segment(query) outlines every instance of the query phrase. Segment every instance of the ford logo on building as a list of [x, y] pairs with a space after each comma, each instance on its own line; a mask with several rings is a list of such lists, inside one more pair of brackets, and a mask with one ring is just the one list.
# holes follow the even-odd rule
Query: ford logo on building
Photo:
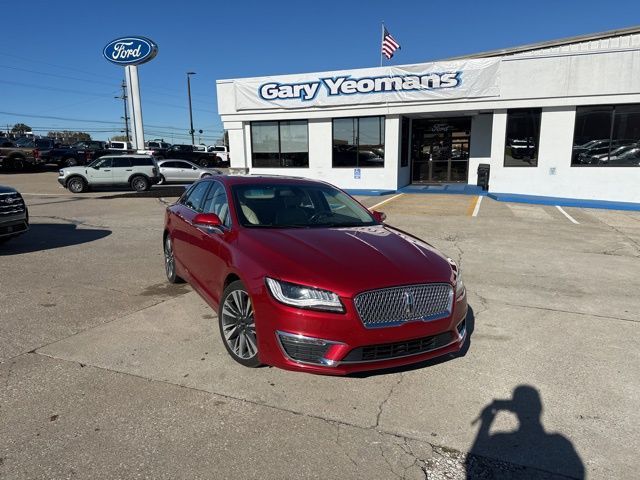
[[138, 65], [149, 61], [155, 57], [158, 51], [157, 45], [151, 40], [145, 37], [132, 37], [134, 36], [115, 39], [106, 45], [103, 50], [103, 54], [106, 59], [111, 62], [118, 65]]

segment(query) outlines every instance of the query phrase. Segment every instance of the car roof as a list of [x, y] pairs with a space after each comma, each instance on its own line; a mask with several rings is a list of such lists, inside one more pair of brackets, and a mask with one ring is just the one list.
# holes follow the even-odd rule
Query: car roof
[[154, 159], [151, 155], [141, 154], [117, 154], [119, 155], [113, 154], [109, 154], [111, 155], [105, 155], [98, 158], [120, 158], [124, 157], [128, 158], [132, 157], [137, 158], [146, 158], [144, 159], [150, 158]]
[[166, 159], [158, 160], [157, 163], [160, 164], [165, 163], [170, 161], [174, 161], [183, 162], [196, 166], [200, 166], [188, 160], [175, 158], [164, 158]]

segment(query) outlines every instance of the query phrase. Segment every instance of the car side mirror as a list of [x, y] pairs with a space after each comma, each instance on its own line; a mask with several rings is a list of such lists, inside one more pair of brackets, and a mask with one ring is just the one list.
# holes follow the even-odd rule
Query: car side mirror
[[99, 170], [100, 168], [100, 166], [93, 166], [94, 169]]
[[212, 213], [201, 213], [196, 215], [193, 219], [192, 223], [195, 227], [199, 228], [216, 233], [223, 233], [223, 224], [220, 218], [216, 214]]
[[193, 170], [197, 170], [197, 167], [193, 166], [192, 169]]
[[371, 213], [375, 220], [381, 223], [383, 223], [386, 219], [387, 218], [385, 213], [373, 210]]

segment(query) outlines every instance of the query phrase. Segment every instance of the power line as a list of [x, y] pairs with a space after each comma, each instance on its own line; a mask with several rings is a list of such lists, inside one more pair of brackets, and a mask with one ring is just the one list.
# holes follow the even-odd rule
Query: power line
[[[108, 125], [120, 126], [121, 122], [108, 121], [104, 120], [82, 119], [56, 116], [44, 115], [28, 114], [4, 111], [0, 111], [0, 115], [5, 115], [20, 118], [22, 117], [63, 121], [68, 121], [86, 123], [94, 123]], [[187, 130], [181, 127], [162, 125], [145, 124], [148, 127], [161, 130], [163, 129], [175, 131], [185, 131]], [[215, 130], [211, 133], [222, 133], [222, 130]]]

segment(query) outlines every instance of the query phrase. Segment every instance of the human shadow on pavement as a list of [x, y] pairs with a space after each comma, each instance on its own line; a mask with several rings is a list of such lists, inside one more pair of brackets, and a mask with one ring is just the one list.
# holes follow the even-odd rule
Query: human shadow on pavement
[[427, 368], [465, 356], [470, 348], [472, 335], [475, 327], [475, 317], [473, 308], [468, 306], [467, 314], [465, 318], [466, 332], [465, 340], [462, 347], [458, 352], [442, 356], [432, 359], [412, 364], [384, 369], [353, 373], [348, 376], [355, 378], [367, 378], [373, 376], [392, 374]]
[[4, 242], [0, 242], [0, 256], [14, 255], [54, 249], [64, 247], [86, 243], [98, 240], [112, 234], [111, 230], [87, 228], [78, 229], [76, 224], [39, 223], [37, 224], [31, 224], [28, 231], [16, 237], [14, 237]]
[[[530, 385], [520, 385], [515, 388], [511, 399], [495, 399], [484, 408], [472, 425], [480, 422], [479, 430], [466, 461], [467, 480], [494, 478], [552, 478], [559, 475], [572, 478], [583, 479], [585, 475], [585, 466], [570, 440], [561, 434], [546, 432], [541, 422], [543, 404], [538, 390]], [[497, 415], [501, 411], [513, 413], [518, 417], [519, 426], [516, 431], [491, 433], [491, 427]], [[501, 470], [492, 459], [526, 467], [531, 467], [537, 471], [531, 470], [523, 471], [521, 476], [502, 476]]]

